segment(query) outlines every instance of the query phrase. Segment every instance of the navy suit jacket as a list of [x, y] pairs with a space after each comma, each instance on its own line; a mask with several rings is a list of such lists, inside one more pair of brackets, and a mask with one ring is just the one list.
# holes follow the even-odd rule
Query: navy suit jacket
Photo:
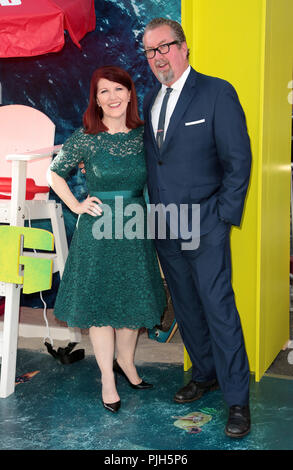
[[251, 160], [250, 140], [247, 131], [245, 116], [236, 92], [232, 85], [225, 80], [201, 74], [191, 69], [171, 117], [164, 142], [160, 150], [157, 146], [151, 120], [151, 109], [161, 85], [159, 82], [144, 98], [144, 110], [145, 128], [144, 137], [146, 161], [148, 173], [148, 187], [150, 203], [155, 204], [161, 203], [165, 205], [172, 203], [178, 205], [187, 203], [189, 208], [194, 204], [200, 204], [200, 235], [210, 232], [220, 218], [235, 226], [240, 225], [250, 176]]

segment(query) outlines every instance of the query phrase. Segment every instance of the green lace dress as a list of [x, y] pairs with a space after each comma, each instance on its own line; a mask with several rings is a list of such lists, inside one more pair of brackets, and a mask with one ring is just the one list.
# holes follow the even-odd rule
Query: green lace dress
[[96, 195], [103, 203], [104, 214], [94, 217], [85, 213], [79, 216], [70, 246], [68, 257], [58, 291], [54, 307], [54, 315], [72, 327], [87, 328], [94, 326], [111, 326], [116, 329], [124, 327], [135, 329], [142, 327], [151, 328], [159, 323], [164, 310], [166, 301], [165, 292], [152, 239], [147, 238], [146, 215], [147, 210], [143, 194], [143, 190], [146, 180], [146, 173], [143, 144], [143, 126], [126, 133], [111, 134], [104, 132], [94, 135], [84, 133], [82, 129], [78, 129], [64, 144], [49, 168], [65, 179], [74, 166], [75, 168], [81, 160], [85, 163], [87, 188], [90, 196]]

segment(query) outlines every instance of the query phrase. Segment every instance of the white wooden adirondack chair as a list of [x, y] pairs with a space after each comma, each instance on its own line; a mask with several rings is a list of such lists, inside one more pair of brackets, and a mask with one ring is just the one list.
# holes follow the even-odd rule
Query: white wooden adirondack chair
[[[55, 125], [45, 114], [31, 107], [20, 105], [9, 105], [0, 107], [0, 223], [23, 227], [25, 220], [44, 219], [50, 219], [55, 243], [55, 253], [41, 254], [41, 257], [47, 256], [53, 258], [53, 272], [59, 271], [61, 279], [68, 252], [68, 248], [61, 204], [49, 199], [49, 189], [46, 177], [46, 173], [54, 152], [58, 151], [61, 146], [54, 146]], [[1, 366], [0, 397], [4, 398], [14, 393], [19, 324], [20, 290], [22, 286], [14, 284], [0, 282], [0, 296], [5, 296], [5, 307], [4, 318], [0, 325], [0, 352]], [[26, 332], [26, 336], [46, 336], [46, 327], [30, 325], [30, 331]], [[64, 329], [70, 341], [78, 343], [81, 339], [80, 330], [75, 328]], [[36, 254], [23, 252], [27, 255], [37, 256]]]

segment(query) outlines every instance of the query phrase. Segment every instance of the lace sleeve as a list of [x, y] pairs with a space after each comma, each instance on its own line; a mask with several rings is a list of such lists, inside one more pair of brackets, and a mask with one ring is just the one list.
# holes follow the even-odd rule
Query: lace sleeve
[[50, 165], [50, 170], [55, 172], [61, 177], [65, 178], [69, 175], [70, 171], [78, 165], [82, 160], [84, 161], [86, 157], [85, 146], [86, 148], [86, 134], [84, 134], [82, 128], [77, 130], [66, 140], [61, 149]]

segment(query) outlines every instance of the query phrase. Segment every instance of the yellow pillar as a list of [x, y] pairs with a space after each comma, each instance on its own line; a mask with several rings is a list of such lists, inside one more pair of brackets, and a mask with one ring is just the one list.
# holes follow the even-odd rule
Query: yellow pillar
[[[260, 379], [289, 338], [289, 281], [290, 233], [291, 116], [292, 108], [289, 100], [293, 60], [293, 0], [182, 0], [182, 24], [190, 51], [190, 63], [199, 72], [228, 80], [236, 89], [246, 115], [253, 156], [252, 173], [244, 215], [241, 227], [232, 229], [231, 237], [233, 280], [237, 306], [240, 314], [251, 371], [255, 373], [256, 382]], [[185, 349], [184, 354], [184, 367], [186, 371], [190, 366], [190, 361]]]

